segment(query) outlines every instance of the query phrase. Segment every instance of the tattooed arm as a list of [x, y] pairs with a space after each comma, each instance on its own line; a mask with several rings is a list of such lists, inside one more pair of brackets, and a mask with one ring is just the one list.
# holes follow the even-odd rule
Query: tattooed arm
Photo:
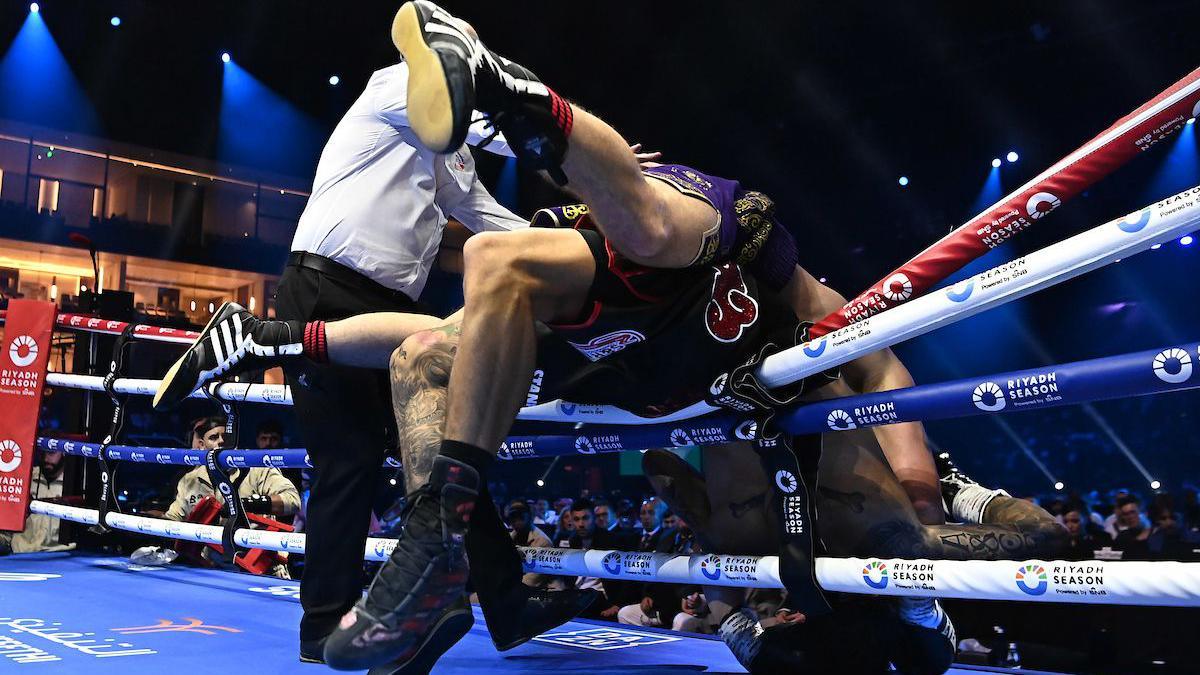
[[461, 324], [456, 322], [427, 331], [418, 332], [407, 338], [393, 354], [390, 363], [390, 370], [393, 404], [400, 438], [401, 458], [404, 466], [406, 491], [411, 492], [427, 482], [432, 468], [432, 462], [439, 450], [445, 426], [448, 382], [461, 331]]

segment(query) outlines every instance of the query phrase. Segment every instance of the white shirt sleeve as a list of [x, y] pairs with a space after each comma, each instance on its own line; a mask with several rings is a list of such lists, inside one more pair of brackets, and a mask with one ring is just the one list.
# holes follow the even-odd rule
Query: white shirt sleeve
[[529, 222], [513, 213], [496, 201], [480, 180], [476, 177], [468, 194], [448, 213], [473, 232], [488, 231], [507, 231], [530, 226]]

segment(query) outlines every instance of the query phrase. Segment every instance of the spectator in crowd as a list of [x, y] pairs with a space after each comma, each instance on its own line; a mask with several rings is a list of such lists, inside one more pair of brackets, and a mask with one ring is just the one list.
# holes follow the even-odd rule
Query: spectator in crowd
[[[1110, 514], [1104, 520], [1104, 528], [1115, 541], [1120, 531], [1135, 526], [1149, 530], [1150, 522], [1142, 512], [1140, 499], [1128, 490], [1124, 489], [1119, 489], [1115, 491], [1112, 503], [1114, 504]], [[1126, 512], [1125, 517], [1122, 521], [1122, 511]], [[1128, 504], [1134, 504], [1130, 508]], [[1132, 516], [1135, 512], [1137, 517]]]
[[558, 520], [558, 516], [557, 512], [551, 510], [551, 505], [547, 499], [542, 498], [535, 501], [533, 505], [534, 525], [557, 526]]
[[640, 541], [638, 545], [638, 551], [651, 551], [656, 549], [657, 542], [662, 530], [662, 518], [668, 509], [666, 503], [656, 497], [651, 497], [642, 503], [639, 516], [641, 528]]
[[614, 517], [611, 505], [606, 501], [596, 500], [594, 510], [596, 528], [602, 530], [611, 532], [616, 530], [618, 526], [618, 519]]
[[[503, 511], [505, 522], [509, 528], [511, 537], [517, 546], [542, 548], [554, 546], [549, 537], [534, 524], [531, 511], [527, 503], [519, 499], [510, 503]], [[560, 588], [564, 586], [560, 577], [550, 575], [534, 573], [526, 573], [522, 579], [523, 583], [529, 586], [537, 588]]]
[[1106, 532], [1085, 521], [1084, 511], [1079, 507], [1069, 508], [1062, 516], [1062, 522], [1068, 534], [1068, 540], [1063, 554], [1063, 559], [1076, 561], [1094, 559], [1096, 551], [1103, 547], [1112, 547], [1112, 539]]
[[[256, 468], [247, 469], [247, 475], [238, 488], [238, 493], [246, 512], [286, 519], [292, 515], [300, 508], [300, 498], [298, 490], [277, 468]], [[206, 467], [197, 465], [178, 481], [175, 499], [163, 516], [174, 521], [186, 521], [198, 503], [206, 497], [214, 497], [219, 503], [223, 501], [210, 481]], [[225, 420], [219, 417], [207, 418], [199, 428], [205, 451], [225, 447]], [[279, 565], [274, 568], [275, 577], [288, 578], [285, 566]], [[236, 479], [241, 470], [236, 468], [230, 477]]]
[[663, 515], [662, 522], [663, 532], [663, 536], [669, 536], [674, 534], [678, 526], [679, 520], [676, 515], [669, 508]]
[[557, 547], [566, 548], [571, 547], [570, 540], [575, 535], [576, 524], [569, 506], [561, 509], [555, 518], [557, 525], [553, 539]]
[[1149, 525], [1142, 514], [1140, 500], [1132, 494], [1126, 494], [1118, 498], [1113, 520], [1105, 529], [1113, 539], [1115, 548], [1122, 551], [1138, 549], [1140, 543], [1145, 541], [1149, 534]]
[[273, 450], [283, 448], [283, 429], [281, 424], [275, 419], [268, 419], [261, 422], [258, 426], [256, 432], [256, 448], [262, 450]]
[[[0, 553], [21, 553], [60, 550], [70, 548], [59, 544], [59, 518], [30, 513], [26, 518], [24, 530], [20, 532], [0, 532]], [[62, 451], [40, 451], [37, 457], [37, 463], [32, 469], [30, 484], [30, 494], [32, 499], [47, 501], [60, 499], [63, 494], [63, 474], [65, 466], [65, 457]]]
[[[641, 599], [634, 604], [624, 605], [619, 611], [617, 616], [619, 623], [647, 627], [661, 627], [668, 626], [681, 631], [677, 626], [692, 625], [693, 616], [682, 609], [688, 597], [700, 592], [699, 586], [656, 583], [646, 583], [640, 587]], [[700, 552], [694, 536], [682, 519], [676, 519], [678, 524], [676, 529], [664, 533], [656, 542], [655, 552], [679, 555], [689, 555]], [[697, 597], [692, 601], [693, 611], [697, 611]]]
[[[570, 518], [574, 524], [574, 533], [568, 541], [569, 548], [588, 550], [603, 549], [608, 550], [619, 549], [620, 541], [611, 532], [596, 529], [594, 513], [594, 506], [587, 498], [574, 501], [565, 517]], [[582, 614], [594, 618], [615, 619], [620, 607], [610, 597], [604, 582], [597, 578], [589, 577], [577, 577], [574, 586], [581, 589], [594, 588], [604, 595]]]
[[1151, 516], [1152, 528], [1146, 540], [1146, 551], [1148, 558], [1155, 560], [1191, 561], [1200, 558], [1200, 538], [1195, 531], [1187, 530], [1181, 525], [1179, 515], [1167, 504], [1155, 506]]
[[618, 526], [619, 530], [632, 531], [638, 530], [638, 517], [639, 513], [630, 499], [626, 498], [621, 498], [617, 505], [617, 513], [619, 517]]

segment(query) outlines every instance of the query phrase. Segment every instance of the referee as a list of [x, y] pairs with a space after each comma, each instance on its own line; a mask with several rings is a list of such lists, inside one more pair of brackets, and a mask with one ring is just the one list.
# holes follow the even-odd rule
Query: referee
[[[374, 72], [365, 89], [334, 130], [320, 158], [311, 195], [299, 222], [276, 298], [276, 318], [288, 320], [335, 320], [359, 314], [384, 311], [420, 312], [417, 305], [450, 216], [473, 231], [516, 229], [529, 224], [497, 203], [477, 178], [472, 156], [466, 147], [442, 156], [421, 147], [409, 127], [406, 106], [407, 66], [402, 63]], [[301, 591], [300, 659], [307, 662], [321, 662], [324, 640], [363, 593], [362, 563], [374, 494], [393, 422], [388, 379], [385, 372], [304, 362], [287, 371], [297, 420], [313, 466], [307, 513], [307, 545]], [[468, 142], [512, 156], [502, 138], [485, 142], [482, 125], [474, 128]], [[541, 599], [545, 611], [559, 609]], [[506, 594], [520, 605], [527, 600]]]

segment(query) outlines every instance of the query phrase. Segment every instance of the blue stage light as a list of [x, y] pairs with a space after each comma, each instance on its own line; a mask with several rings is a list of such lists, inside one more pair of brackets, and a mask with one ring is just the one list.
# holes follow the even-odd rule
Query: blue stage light
[[999, 158], [994, 158], [992, 161], [991, 166], [994, 168], [999, 168], [1002, 164], [1002, 160]]
[[1014, 151], [1007, 152], [1006, 158], [1009, 163], [1014, 163], [1018, 161], [1019, 157], [1018, 153]]
[[340, 83], [340, 77], [337, 75], [331, 75], [328, 81], [331, 86], [338, 86]]
[[221, 55], [221, 59], [223, 63], [230, 63], [231, 59], [231, 55], [227, 52], [223, 52]]
[[113, 16], [110, 20], [110, 24], [114, 27], [120, 26], [122, 22], [119, 16]]
[[31, 13], [38, 13], [40, 10], [40, 5], [36, 2], [30, 4], [29, 8]]
[[1193, 243], [1194, 239], [1192, 235], [1184, 235], [1178, 242], [1183, 246], [1189, 246]]
[[906, 176], [902, 176], [898, 179], [898, 183], [901, 187], [905, 187], [909, 185], [909, 178]]
[[1195, 123], [1196, 119], [1197, 118], [1193, 117], [1187, 120], [1187, 124], [1189, 124], [1190, 125]]

